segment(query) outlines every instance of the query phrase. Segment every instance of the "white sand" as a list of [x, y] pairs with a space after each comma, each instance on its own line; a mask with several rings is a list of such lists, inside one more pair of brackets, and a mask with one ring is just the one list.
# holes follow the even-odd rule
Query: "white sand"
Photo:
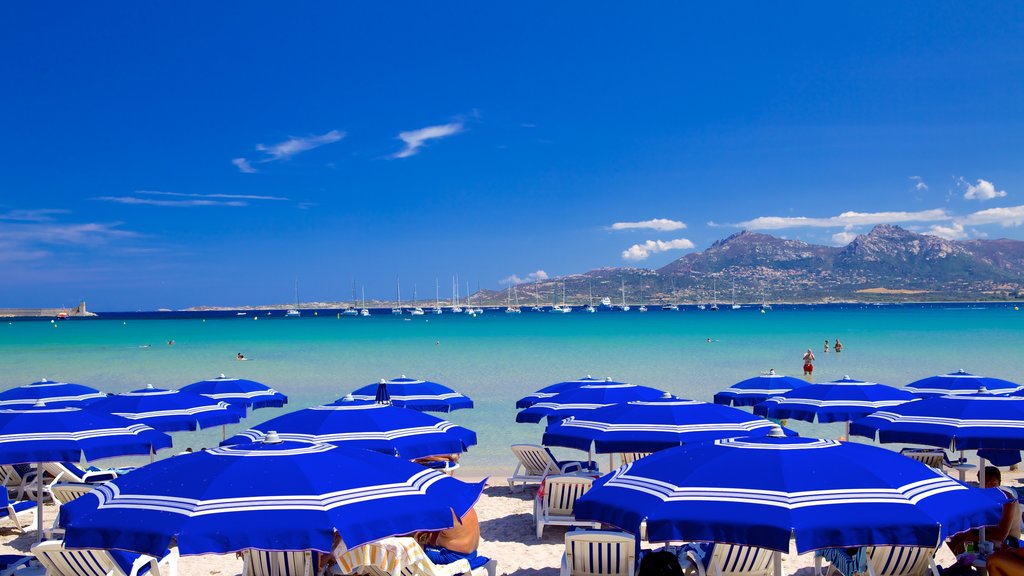
[[[557, 576], [564, 547], [565, 527], [546, 527], [542, 540], [537, 540], [532, 514], [532, 490], [512, 494], [501, 478], [495, 477], [485, 491], [477, 506], [483, 540], [479, 552], [498, 561], [498, 573], [519, 576]], [[241, 573], [242, 563], [232, 555], [184, 557], [179, 562], [179, 573], [183, 576], [233, 576]], [[0, 530], [0, 554], [26, 553], [35, 542], [35, 530], [19, 536], [9, 527]], [[794, 548], [784, 557], [783, 572], [789, 576], [813, 576], [813, 554], [796, 555]], [[953, 557], [944, 546], [935, 559], [940, 566], [952, 564]], [[1024, 474], [1003, 472], [1007, 484], [1012, 485]], [[44, 517], [47, 527], [52, 521], [54, 507], [47, 504]], [[161, 565], [161, 571], [167, 575], [166, 566]]]

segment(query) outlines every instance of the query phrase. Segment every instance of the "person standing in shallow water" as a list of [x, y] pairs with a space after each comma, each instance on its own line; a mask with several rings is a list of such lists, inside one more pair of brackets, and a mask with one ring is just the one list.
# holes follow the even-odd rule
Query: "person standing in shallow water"
[[834, 349], [836, 353], [842, 352], [841, 351], [843, 346], [841, 342], [840, 342], [838, 338], [835, 339]]
[[829, 348], [830, 344], [828, 339], [824, 339], [824, 344], [823, 353], [829, 353]]
[[807, 349], [807, 350], [803, 356], [803, 361], [804, 363], [803, 368], [805, 376], [812, 376], [813, 370], [813, 364], [815, 357], [811, 349]]

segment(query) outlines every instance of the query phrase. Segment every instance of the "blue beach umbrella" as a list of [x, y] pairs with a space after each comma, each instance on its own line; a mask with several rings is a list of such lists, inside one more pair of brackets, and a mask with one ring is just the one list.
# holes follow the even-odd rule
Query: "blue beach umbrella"
[[974, 375], [959, 369], [959, 371], [947, 374], [933, 376], [919, 380], [907, 385], [903, 389], [921, 398], [958, 394], [973, 394], [983, 387], [993, 394], [1009, 394], [1021, 389], [1021, 385], [1006, 380]]
[[432, 455], [461, 453], [477, 443], [476, 434], [472, 431], [425, 413], [370, 401], [348, 400], [325, 406], [318, 406], [278, 416], [224, 441], [220, 445], [244, 444], [262, 441], [270, 431], [276, 431], [281, 440], [325, 443], [372, 450], [407, 459], [412, 459]]
[[349, 549], [381, 538], [424, 530], [439, 530], [453, 527], [453, 511], [461, 518], [480, 497], [484, 483], [468, 484], [413, 463], [374, 452], [331, 445], [278, 440], [273, 433], [262, 443], [223, 447], [162, 460], [104, 484], [87, 495], [61, 507], [66, 527], [65, 543], [68, 547], [118, 549], [159, 556], [175, 540], [181, 555], [226, 554], [248, 548], [283, 551], [331, 550], [335, 530]]
[[0, 393], [0, 408], [11, 408], [30, 407], [42, 400], [48, 407], [55, 408], [70, 406], [81, 406], [105, 397], [105, 394], [93, 388], [79, 384], [60, 382], [55, 382], [44, 379], [43, 380], [26, 385], [9, 389]]
[[379, 383], [363, 386], [350, 394], [356, 400], [372, 400], [384, 402], [390, 401], [393, 405], [420, 411], [433, 412], [449, 412], [455, 410], [473, 408], [473, 400], [439, 383], [403, 377], [387, 380], [382, 379]]
[[[170, 437], [145, 425], [116, 416], [73, 407], [51, 408], [40, 404], [29, 408], [13, 409], [0, 409], [0, 464], [13, 464], [55, 462], [78, 462], [84, 457], [91, 460], [117, 456], [149, 454], [172, 445]], [[40, 539], [42, 534], [42, 499], [38, 498], [37, 518]], [[42, 494], [42, 474], [37, 474], [37, 493]]]
[[181, 388], [180, 391], [195, 394], [199, 394], [231, 405], [254, 409], [269, 407], [282, 407], [288, 403], [288, 398], [280, 392], [264, 384], [251, 380], [236, 378], [227, 378], [223, 373], [219, 377], [190, 384]]
[[732, 437], [766, 434], [777, 426], [773, 423], [735, 408], [697, 401], [669, 397], [647, 401], [637, 401], [591, 410], [582, 415], [551, 423], [547, 427], [543, 437], [543, 445], [589, 450], [593, 443], [595, 453], [637, 452], [653, 452], [689, 443]]
[[875, 446], [822, 439], [783, 436], [781, 429], [765, 437], [724, 439], [667, 449], [622, 467], [594, 482], [594, 487], [577, 501], [574, 508], [576, 519], [606, 522], [636, 534], [644, 520], [649, 541], [716, 541], [761, 547], [786, 552], [793, 537], [799, 554], [820, 548], [877, 545], [919, 546], [933, 548], [949, 535], [999, 520], [1003, 495], [968, 487], [916, 461]]
[[847, 437], [849, 433], [849, 422], [881, 409], [894, 406], [915, 400], [914, 396], [908, 392], [881, 384], [856, 380], [844, 375], [843, 379], [830, 382], [805, 386], [771, 398], [754, 406], [753, 410], [754, 414], [774, 419], [793, 419], [811, 422], [817, 421], [822, 423], [847, 422]]
[[741, 381], [724, 390], [715, 394], [713, 400], [715, 404], [738, 406], [752, 406], [767, 399], [808, 385], [806, 381], [794, 377], [776, 374], [772, 370], [768, 373]]
[[157, 430], [168, 432], [198, 429], [228, 424], [238, 423], [244, 415], [244, 408], [234, 407], [224, 402], [220, 402], [201, 395], [179, 391], [154, 388], [150, 385], [146, 388], [126, 393], [109, 396], [90, 405], [88, 410], [110, 413], [127, 419], [145, 424]]
[[608, 383], [621, 384], [621, 382], [614, 382], [609, 378], [601, 379], [592, 377], [588, 375], [577, 380], [573, 380], [565, 381], [550, 385], [520, 399], [516, 403], [516, 409], [522, 409], [527, 408], [538, 402], [542, 401], [562, 392], [577, 389], [584, 385], [602, 383]]
[[664, 391], [644, 386], [614, 382], [603, 382], [598, 384], [588, 384], [559, 393], [545, 400], [534, 404], [518, 413], [516, 417], [517, 422], [537, 423], [546, 417], [551, 421], [581, 415], [598, 408], [640, 400], [653, 400], [664, 397]]

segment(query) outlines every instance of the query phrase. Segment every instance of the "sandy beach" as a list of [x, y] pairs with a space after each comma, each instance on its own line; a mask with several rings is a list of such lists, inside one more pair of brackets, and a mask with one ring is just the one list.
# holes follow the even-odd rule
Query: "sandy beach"
[[[515, 493], [509, 490], [503, 477], [492, 477], [476, 507], [480, 518], [482, 542], [478, 552], [498, 561], [498, 574], [518, 576], [557, 576], [564, 547], [564, 536], [567, 529], [563, 527], [547, 527], [541, 540], [536, 538], [533, 516], [533, 493], [530, 489]], [[232, 555], [207, 555], [181, 558], [178, 568], [180, 576], [234, 576], [242, 573], [242, 562]], [[0, 533], [0, 554], [26, 554], [35, 542], [35, 531], [19, 535], [6, 526]], [[787, 576], [813, 576], [814, 554], [797, 555], [793, 547], [783, 560], [783, 573]], [[944, 546], [935, 557], [939, 567], [953, 562], [953, 555]], [[1024, 473], [1004, 471], [1004, 483], [1013, 486]], [[46, 505], [43, 525], [52, 523], [55, 506]], [[161, 565], [162, 573], [167, 574], [166, 563]]]

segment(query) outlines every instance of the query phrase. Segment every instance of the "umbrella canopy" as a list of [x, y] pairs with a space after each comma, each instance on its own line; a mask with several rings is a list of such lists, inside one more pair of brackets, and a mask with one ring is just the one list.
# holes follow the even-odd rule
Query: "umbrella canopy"
[[777, 425], [735, 408], [691, 400], [667, 398], [648, 401], [637, 401], [591, 410], [584, 414], [549, 424], [543, 437], [543, 445], [589, 450], [593, 441], [595, 453], [636, 452], [654, 452], [686, 443], [712, 440], [722, 438], [767, 434]]
[[0, 409], [0, 464], [51, 462], [79, 462], [83, 456], [90, 460], [125, 455], [148, 454], [172, 445], [170, 437], [147, 426], [118, 416], [71, 407], [56, 408], [37, 406], [20, 409]]
[[90, 405], [88, 410], [112, 414], [135, 421], [165, 432], [191, 430], [226, 424], [238, 423], [244, 415], [244, 408], [240, 408], [199, 395], [186, 392], [154, 388], [150, 385], [146, 388], [126, 393], [109, 396]]
[[588, 375], [577, 380], [570, 380], [550, 385], [520, 399], [516, 403], [516, 409], [522, 409], [527, 408], [536, 403], [552, 397], [556, 394], [570, 390], [574, 390], [584, 385], [600, 383], [621, 384], [621, 382], [614, 382], [610, 378], [600, 379]]
[[0, 408], [17, 408], [30, 407], [42, 400], [48, 407], [55, 408], [70, 406], [81, 406], [105, 397], [105, 394], [93, 388], [79, 384], [60, 382], [55, 382], [44, 379], [43, 380], [26, 385], [9, 389], [0, 393]]
[[594, 482], [594, 487], [577, 501], [574, 508], [576, 519], [608, 522], [635, 534], [645, 519], [649, 541], [715, 541], [755, 546], [786, 552], [793, 536], [799, 553], [822, 548], [873, 545], [935, 546], [950, 534], [999, 520], [1003, 495], [968, 487], [916, 461], [875, 446], [812, 438], [784, 437], [780, 429], [765, 437], [725, 439], [667, 449], [622, 467]]
[[182, 387], [180, 391], [194, 394], [198, 394], [235, 406], [254, 409], [269, 407], [281, 407], [287, 404], [288, 400], [287, 396], [264, 384], [250, 380], [235, 378], [227, 378], [223, 373], [218, 377], [213, 379], [201, 381]]
[[336, 530], [348, 548], [386, 537], [421, 530], [438, 530], [453, 527], [453, 510], [460, 518], [476, 503], [485, 483], [469, 484], [413, 463], [378, 453], [326, 444], [280, 441], [272, 433], [265, 443], [225, 447], [173, 457], [148, 465], [104, 484], [88, 495], [62, 506], [66, 528], [65, 542], [68, 547], [119, 549], [159, 556], [174, 539], [181, 554], [228, 553], [248, 548], [287, 551], [315, 550], [330, 552]]
[[319, 406], [293, 412], [277, 417], [223, 441], [220, 445], [231, 445], [262, 441], [270, 431], [275, 431], [282, 440], [326, 443], [370, 450], [410, 459], [433, 455], [460, 453], [477, 443], [476, 434], [472, 431], [428, 414], [404, 408], [367, 401], [349, 400], [326, 406]]
[[764, 374], [741, 381], [724, 390], [715, 394], [713, 400], [715, 404], [738, 406], [752, 406], [767, 399], [808, 385], [806, 381], [794, 377], [776, 374], [772, 370], [768, 374]]
[[1008, 394], [1021, 389], [1020, 385], [1006, 380], [975, 375], [968, 373], [963, 370], [946, 374], [933, 376], [916, 381], [904, 387], [903, 390], [911, 393], [918, 397], [923, 398], [956, 394], [973, 394], [983, 387], [993, 394]]
[[633, 401], [659, 399], [667, 393], [657, 389], [639, 385], [611, 382], [605, 383], [583, 385], [578, 388], [559, 393], [541, 402], [536, 403], [518, 413], [516, 417], [517, 422], [538, 423], [546, 416], [551, 421], [581, 415], [598, 408]]
[[915, 399], [912, 394], [886, 385], [852, 379], [845, 375], [843, 379], [830, 382], [805, 386], [771, 398], [754, 406], [754, 414], [779, 419], [794, 419], [812, 422], [816, 419], [821, 423], [838, 422], [846, 422], [863, 417], [880, 409], [902, 404]]
[[1024, 449], [1024, 397], [996, 396], [983, 389], [973, 394], [935, 397], [884, 409], [850, 424], [850, 434], [874, 438], [877, 432], [879, 442], [920, 444], [960, 450], [984, 449], [1013, 450]]
[[408, 378], [404, 375], [399, 378], [388, 380], [382, 380], [378, 383], [365, 386], [354, 391], [351, 395], [355, 400], [372, 400], [384, 402], [390, 401], [393, 405], [420, 411], [433, 412], [449, 412], [455, 410], [473, 408], [473, 400], [439, 383]]

